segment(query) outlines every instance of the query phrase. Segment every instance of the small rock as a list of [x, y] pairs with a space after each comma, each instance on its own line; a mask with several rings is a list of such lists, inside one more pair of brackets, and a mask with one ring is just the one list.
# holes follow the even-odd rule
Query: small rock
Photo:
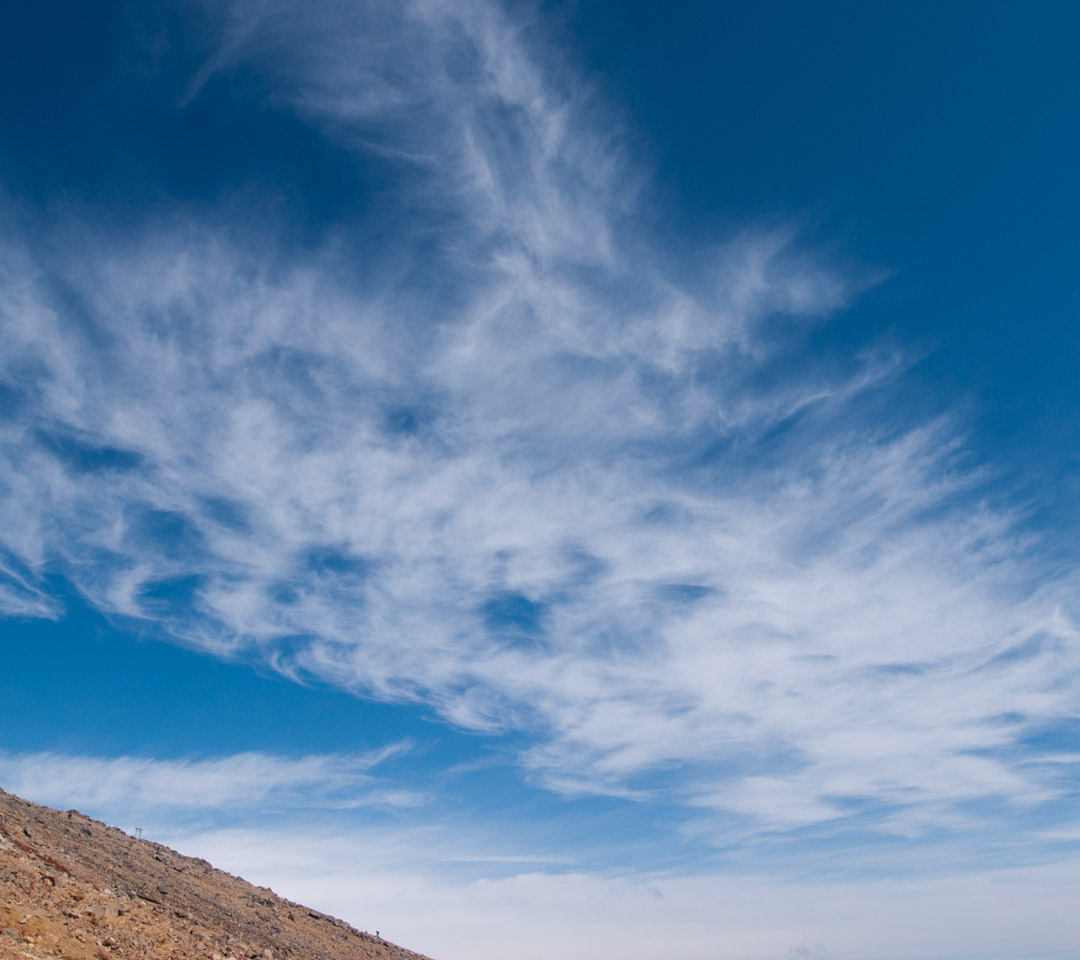
[[0, 933], [13, 939], [17, 940], [21, 940], [21, 934], [16, 929], [9, 927], [5, 927]]

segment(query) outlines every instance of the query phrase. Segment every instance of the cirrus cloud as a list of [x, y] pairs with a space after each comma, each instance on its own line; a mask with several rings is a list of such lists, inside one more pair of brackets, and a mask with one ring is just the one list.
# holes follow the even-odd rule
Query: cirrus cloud
[[1073, 582], [1044, 568], [1023, 516], [994, 499], [992, 477], [967, 461], [959, 426], [947, 415], [923, 422], [880, 409], [903, 390], [904, 351], [872, 347], [831, 366], [799, 352], [807, 330], [850, 303], [878, 274], [839, 268], [784, 231], [749, 231], [677, 267], [653, 239], [634, 199], [646, 176], [619, 145], [617, 121], [518, 19], [490, 3], [228, 5], [214, 52], [181, 100], [189, 105], [238, 64], [264, 76], [271, 104], [294, 112], [337, 148], [379, 158], [395, 172], [378, 214], [395, 220], [392, 242], [377, 248], [354, 212], [314, 251], [180, 206], [126, 237], [80, 223], [74, 211], [46, 242], [11, 218], [0, 257], [3, 406], [0, 435], [5, 612], [56, 616], [45, 575], [59, 572], [100, 610], [219, 657], [259, 659], [298, 679], [314, 676], [370, 698], [421, 704], [470, 731], [524, 731], [532, 743], [519, 756], [527, 776], [558, 792], [673, 798], [722, 838], [731, 830], [786, 831], [858, 817], [861, 826], [893, 832], [961, 822], [971, 804], [989, 800], [1022, 810], [1062, 795], [1059, 773], [1017, 746], [1075, 713], [1079, 659]]

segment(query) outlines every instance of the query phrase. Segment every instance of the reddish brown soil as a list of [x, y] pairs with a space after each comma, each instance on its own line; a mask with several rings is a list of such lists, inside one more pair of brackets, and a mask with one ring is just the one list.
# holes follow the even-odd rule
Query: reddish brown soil
[[61, 812], [22, 800], [0, 790], [0, 960], [41, 960], [59, 957], [68, 960], [428, 960], [420, 955], [353, 928], [339, 920], [276, 896], [273, 892], [216, 869], [204, 860], [185, 857], [162, 845], [135, 838], [74, 811]]

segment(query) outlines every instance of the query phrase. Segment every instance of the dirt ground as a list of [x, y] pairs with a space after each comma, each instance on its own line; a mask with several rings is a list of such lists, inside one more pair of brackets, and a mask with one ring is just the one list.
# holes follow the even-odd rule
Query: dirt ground
[[428, 960], [421, 956], [323, 914], [276, 896], [273, 892], [216, 869], [204, 860], [186, 857], [162, 845], [135, 838], [74, 811], [62, 812], [24, 801], [0, 789], [0, 960], [255, 960]]

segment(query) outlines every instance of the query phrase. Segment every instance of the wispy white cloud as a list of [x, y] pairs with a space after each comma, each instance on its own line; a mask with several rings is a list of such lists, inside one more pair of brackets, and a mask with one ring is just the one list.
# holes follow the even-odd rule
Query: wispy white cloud
[[424, 795], [384, 781], [369, 772], [374, 766], [409, 749], [404, 741], [369, 753], [312, 755], [293, 758], [253, 752], [199, 760], [166, 760], [138, 757], [94, 757], [48, 753], [26, 754], [0, 754], [0, 781], [9, 792], [62, 808], [75, 807], [117, 820], [133, 814], [155, 816], [166, 810], [213, 811], [239, 808], [250, 816], [264, 809], [350, 809], [357, 806], [382, 807], [414, 807], [427, 801]]
[[[1040, 766], [1017, 762], [1014, 746], [1038, 727], [1074, 713], [1080, 662], [1073, 583], [1045, 571], [1020, 516], [995, 502], [949, 417], [913, 424], [868, 402], [900, 393], [906, 357], [870, 349], [833, 371], [796, 352], [801, 331], [845, 306], [868, 281], [807, 252], [791, 234], [748, 232], [675, 271], [633, 206], [644, 170], [618, 146], [618, 125], [595, 93], [552, 57], [534, 25], [488, 3], [347, 4], [232, 4], [222, 16], [220, 45], [190, 93], [241, 61], [264, 75], [272, 94], [341, 147], [386, 158], [398, 175], [385, 200], [400, 222], [388, 250], [365, 247], [363, 225], [343, 219], [337, 238], [311, 253], [186, 212], [149, 222], [136, 238], [65, 225], [45, 246], [10, 229], [0, 259], [1, 378], [24, 402], [0, 423], [3, 543], [22, 569], [61, 571], [93, 605], [221, 657], [259, 657], [289, 676], [314, 675], [371, 698], [425, 703], [463, 728], [528, 731], [537, 743], [520, 760], [535, 781], [558, 791], [669, 798], [715, 815], [712, 830], [792, 830], [874, 810], [880, 830], [955, 822], [960, 806], [987, 798], [1020, 808], [1051, 798], [1059, 788]], [[14, 615], [52, 611], [46, 600], [10, 600]]]
[[0, 608], [6, 616], [17, 617], [57, 619], [62, 613], [62, 606], [51, 598], [42, 584], [28, 571], [21, 571], [15, 564], [9, 565], [0, 556]]

